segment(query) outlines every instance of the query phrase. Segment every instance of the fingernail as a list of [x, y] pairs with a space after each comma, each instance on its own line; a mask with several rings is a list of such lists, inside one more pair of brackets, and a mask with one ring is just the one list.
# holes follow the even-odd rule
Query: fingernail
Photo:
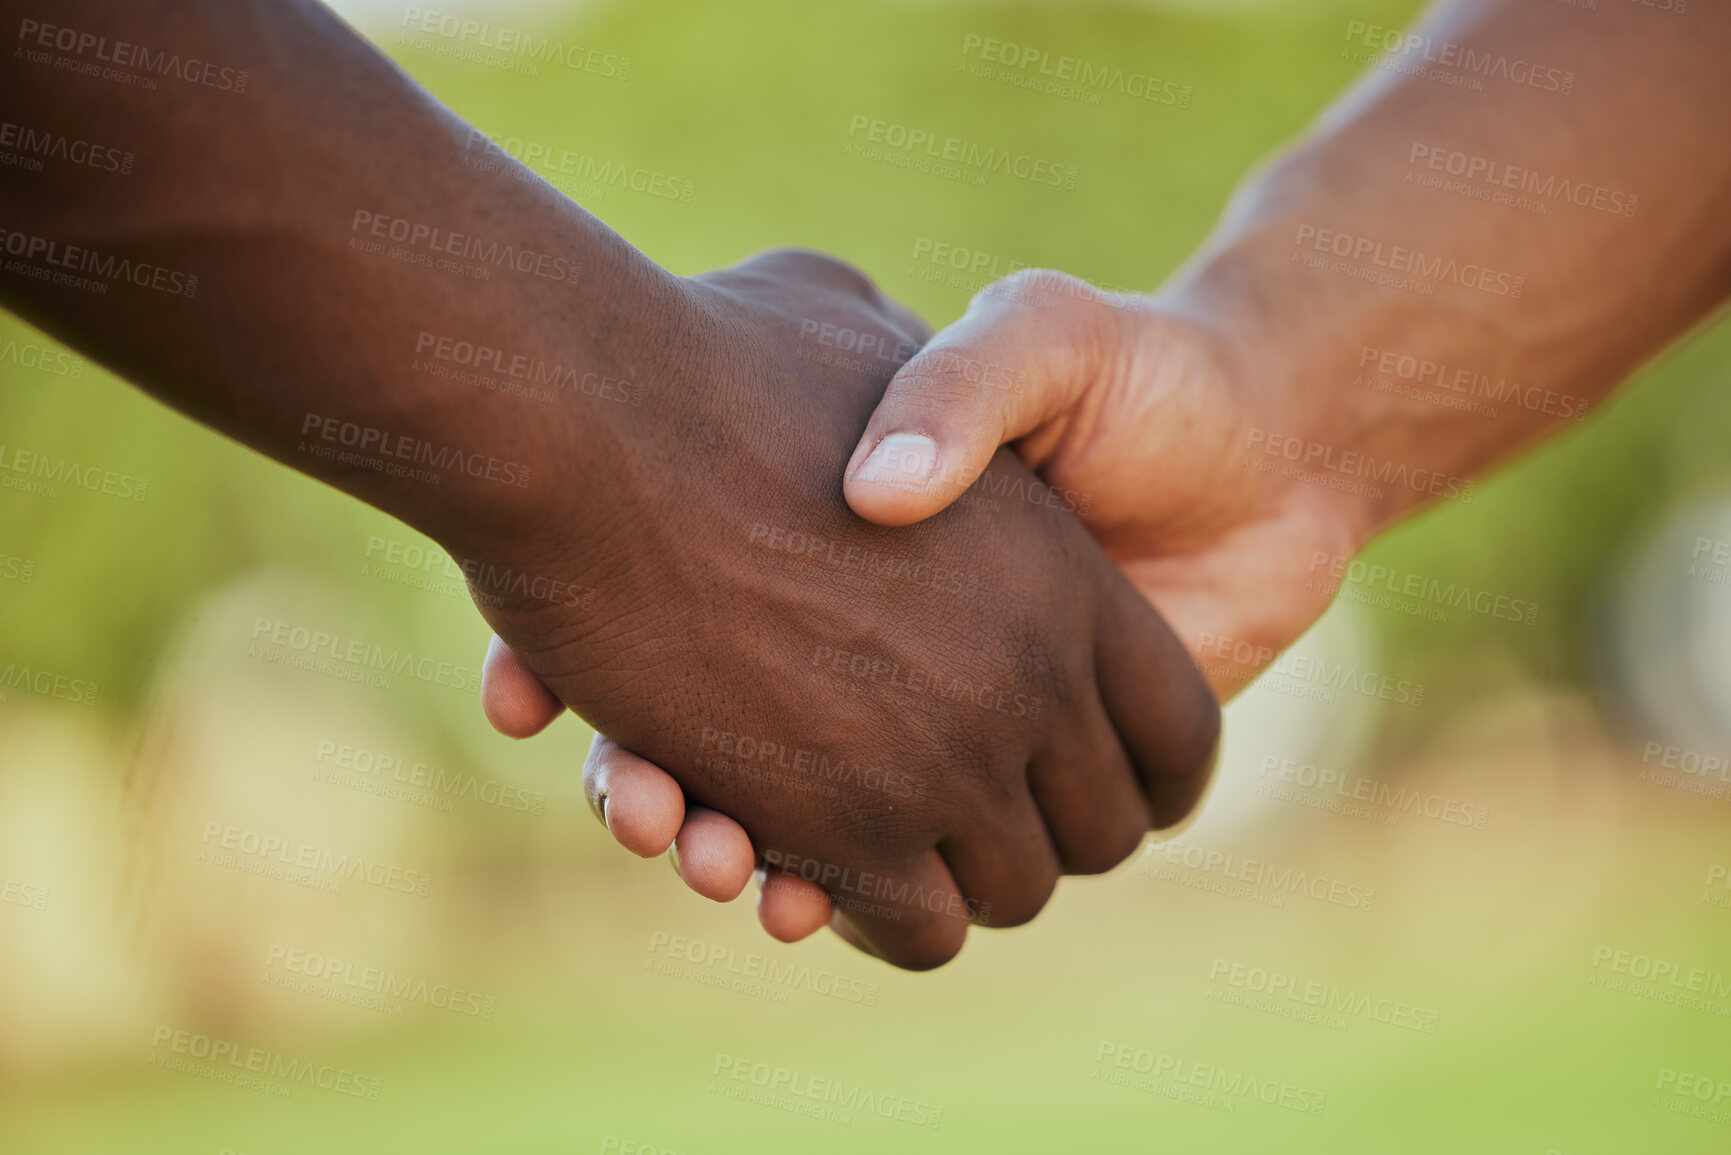
[[932, 479], [937, 463], [937, 449], [934, 439], [922, 434], [896, 433], [883, 438], [853, 476], [853, 480], [873, 484], [917, 488], [922, 488]]

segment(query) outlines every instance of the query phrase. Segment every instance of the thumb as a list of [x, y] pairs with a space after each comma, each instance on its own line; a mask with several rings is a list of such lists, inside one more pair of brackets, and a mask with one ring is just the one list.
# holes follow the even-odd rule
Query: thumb
[[1105, 295], [1077, 278], [1046, 270], [1023, 270], [979, 292], [961, 319], [938, 334], [897, 372], [873, 414], [846, 470], [844, 485], [847, 502], [861, 517], [882, 525], [899, 526], [921, 521], [947, 507], [976, 481], [1001, 445], [1022, 437], [1065, 414], [1084, 393], [1108, 357], [1117, 318]]

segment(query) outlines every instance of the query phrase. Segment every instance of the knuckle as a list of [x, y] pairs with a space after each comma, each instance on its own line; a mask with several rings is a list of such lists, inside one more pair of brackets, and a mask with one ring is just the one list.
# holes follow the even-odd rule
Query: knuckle
[[1096, 875], [1108, 873], [1137, 852], [1151, 823], [1145, 816], [1140, 821], [1115, 823], [1074, 847], [1065, 856], [1065, 873], [1081, 875]]
[[959, 954], [965, 940], [965, 934], [916, 948], [896, 964], [903, 969], [914, 971], [927, 971], [936, 969], [947, 964]]
[[1001, 391], [987, 388], [1015, 375], [1015, 367], [985, 342], [969, 339], [946, 341], [941, 338], [919, 352], [903, 366], [898, 375], [898, 385], [928, 395], [952, 399], [994, 396]]
[[980, 291], [973, 300], [982, 304], [1032, 309], [1045, 309], [1060, 306], [1066, 302], [1083, 303], [1101, 292], [1084, 279], [1062, 271], [1048, 268], [1027, 268], [1018, 270]]
[[1052, 869], [1034, 874], [1002, 889], [993, 888], [990, 896], [968, 895], [979, 903], [979, 920], [981, 924], [999, 928], [1009, 928], [1024, 925], [1032, 921], [1048, 903], [1055, 891], [1060, 872], [1054, 862]]
[[961, 950], [967, 937], [967, 925], [954, 919], [940, 916], [928, 916], [927, 922], [909, 930], [914, 931], [883, 951], [884, 957], [898, 967], [913, 971], [928, 971], [942, 966], [954, 959]]
[[777, 247], [758, 255], [757, 260], [780, 266], [833, 286], [846, 289], [866, 300], [876, 302], [882, 299], [875, 283], [865, 272], [850, 263], [814, 250], [798, 247]]
[[1223, 723], [1220, 705], [1208, 683], [1198, 673], [1192, 680], [1191, 701], [1185, 713], [1190, 724], [1178, 735], [1174, 735], [1175, 760], [1174, 773], [1189, 774], [1204, 769], [1217, 755]]
[[1024, 269], [983, 290], [974, 300], [987, 313], [990, 324], [1015, 327], [1024, 332], [1031, 326], [1039, 326], [1042, 346], [1064, 349], [1080, 344], [1096, 343], [1124, 330], [1123, 306], [1136, 304], [1136, 299], [1126, 294], [1109, 292], [1073, 275], [1052, 269]]
[[1016, 270], [980, 292], [979, 297], [997, 296], [1013, 298], [1015, 292], [1019, 290], [1037, 289], [1050, 285], [1059, 285], [1067, 283], [1082, 283], [1079, 278], [1059, 270], [1041, 267], [1031, 267]]

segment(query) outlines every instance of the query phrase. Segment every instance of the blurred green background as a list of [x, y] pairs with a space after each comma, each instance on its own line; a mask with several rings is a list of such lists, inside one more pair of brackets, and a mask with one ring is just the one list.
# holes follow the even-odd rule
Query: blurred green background
[[[1607, 988], [1606, 949], [1731, 974], [1730, 892], [1707, 883], [1731, 858], [1722, 803], [1640, 780], [1640, 751], [1654, 735], [1616, 688], [1644, 675], [1617, 633], [1638, 559], [1683, 573], [1687, 551], [1652, 562], [1651, 541], [1675, 511], [1731, 491], [1731, 330], [1720, 324], [1668, 354], [1597, 418], [1480, 489], [1386, 536], [1368, 558], [1539, 603], [1535, 627], [1455, 612], [1446, 623], [1345, 605], [1318, 636], [1428, 686], [1425, 708], [1381, 716], [1343, 707], [1295, 721], [1252, 691], [1232, 711], [1227, 758], [1237, 767], [1190, 841], [1375, 888], [1370, 912], [1293, 897], [1277, 908], [1162, 880], [1146, 858], [1104, 880], [1070, 881], [1031, 927], [976, 935], [957, 963], [927, 976], [892, 972], [826, 938], [783, 948], [758, 932], [747, 901], [716, 908], [689, 894], [666, 867], [628, 859], [585, 811], [578, 776], [588, 734], [572, 717], [523, 745], [492, 736], [472, 695], [406, 681], [382, 691], [270, 665], [248, 654], [255, 619], [289, 620], [477, 666], [488, 634], [454, 579], [418, 589], [384, 550], [428, 544], [376, 513], [196, 428], [89, 365], [64, 375], [0, 359], [0, 441], [149, 479], [148, 500], [0, 491], [0, 660], [99, 683], [89, 707], [13, 689], [0, 699], [0, 879], [48, 890], [44, 907], [0, 902], [0, 1152], [372, 1152], [763, 1151], [1712, 1152], [1731, 1150], [1731, 1126], [1667, 1111], [1664, 1069], [1731, 1081], [1731, 998], [1692, 1008]], [[974, 287], [917, 276], [921, 239], [1151, 289], [1197, 245], [1245, 169], [1304, 126], [1355, 74], [1339, 51], [1347, 19], [1399, 26], [1416, 5], [1280, 1], [1207, 5], [646, 1], [461, 10], [631, 59], [627, 80], [557, 68], [528, 76], [401, 41], [402, 6], [353, 9], [361, 27], [438, 96], [483, 129], [690, 182], [689, 205], [616, 185], [572, 194], [657, 261], [688, 274], [776, 245], [809, 245], [854, 261], [937, 325], [958, 315]], [[1073, 191], [995, 178], [985, 190], [844, 155], [853, 115], [916, 125], [1078, 166]], [[1393, 827], [1254, 797], [1266, 756], [1307, 760], [1489, 807], [1483, 832], [1405, 816]], [[274, 833], [432, 874], [426, 898], [349, 882], [332, 895], [200, 861], [210, 823]], [[1187, 109], [1107, 94], [1091, 105], [968, 75], [960, 49], [972, 33], [1148, 73], [1192, 89]], [[160, 1029], [199, 1033], [381, 1080], [377, 1102], [299, 1085], [282, 1098], [153, 1066]], [[489, 1020], [411, 1003], [383, 1013], [276, 986], [286, 951], [314, 952], [480, 992], [498, 1007]], [[725, 1097], [718, 1054], [942, 1107], [938, 1129], [855, 1112], [845, 1125]], [[447, 791], [426, 806], [321, 781], [323, 745], [351, 745], [546, 796], [539, 815]], [[1351, 1014], [1321, 1025], [1232, 1005], [1235, 963], [1434, 1010], [1434, 1035]], [[1320, 1116], [1237, 1099], [1229, 1110], [1174, 1098], [1178, 1082], [1110, 1086], [1111, 1056], [1142, 1051], [1325, 1094]], [[712, 985], [755, 953], [874, 994], [868, 1007], [786, 980], [752, 994]], [[701, 962], [664, 974], [674, 938], [704, 942]], [[20, 323], [0, 317], [0, 342], [47, 343]]]

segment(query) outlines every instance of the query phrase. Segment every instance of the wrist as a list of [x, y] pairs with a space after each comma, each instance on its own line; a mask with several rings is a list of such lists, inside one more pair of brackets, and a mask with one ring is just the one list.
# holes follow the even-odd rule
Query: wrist
[[1337, 553], [1352, 554], [1372, 537], [1384, 514], [1373, 489], [1355, 476], [1365, 450], [1352, 437], [1354, 423], [1337, 418], [1340, 399], [1322, 356], [1308, 346], [1302, 327], [1289, 325], [1266, 293], [1231, 291], [1230, 286], [1267, 284], [1253, 270], [1215, 265], [1207, 278], [1165, 288], [1134, 310], [1138, 341], [1152, 370], [1141, 375], [1146, 420], [1137, 435], [1163, 459], [1188, 461], [1183, 471], [1162, 470], [1163, 476], [1186, 479], [1174, 502], [1198, 510], [1209, 536], [1302, 509], [1305, 518]]
[[1242, 417], [1236, 454], [1267, 477], [1279, 500], [1303, 499], [1336, 524], [1355, 551], [1389, 523], [1439, 497], [1470, 497], [1472, 486], [1434, 435], [1435, 412], [1397, 391], [1380, 389], [1374, 363], [1383, 351], [1423, 347], [1438, 325], [1434, 302], [1408, 303], [1376, 287], [1315, 272], [1299, 260], [1303, 225], [1314, 215], [1301, 210], [1246, 213], [1159, 293], [1158, 303], [1208, 335], [1229, 367]]
[[459, 558], [519, 557], [528, 542], [546, 539], [567, 557], [566, 543], [577, 543], [587, 554], [611, 536], [629, 504], [640, 504], [658, 491], [645, 474], [659, 464], [652, 433], [675, 413], [689, 362], [703, 357], [713, 342], [687, 283], [631, 252], [573, 293], [540, 293], [498, 313], [513, 318], [488, 337], [488, 371], [466, 371], [460, 363], [477, 355], [441, 336], [417, 358], [443, 379], [429, 382], [435, 402], [420, 410], [427, 442], [475, 448], [434, 484], [401, 483], [386, 509], [421, 529]]

